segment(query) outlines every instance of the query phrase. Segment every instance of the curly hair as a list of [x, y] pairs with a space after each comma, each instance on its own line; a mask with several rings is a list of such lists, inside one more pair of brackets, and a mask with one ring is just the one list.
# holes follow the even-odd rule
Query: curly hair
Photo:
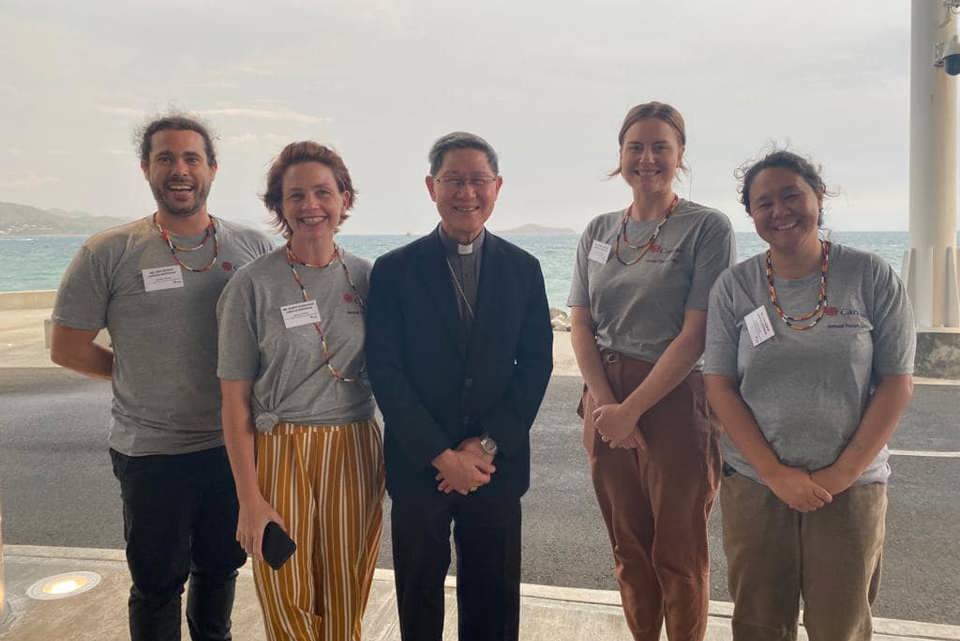
[[208, 165], [212, 167], [217, 165], [216, 154], [212, 136], [207, 125], [197, 118], [183, 113], [176, 112], [153, 118], [136, 131], [135, 137], [141, 162], [145, 164], [149, 162], [150, 154], [152, 150], [152, 136], [158, 132], [167, 130], [192, 131], [200, 135], [203, 140]]
[[[795, 173], [805, 181], [819, 198], [829, 197], [833, 195], [827, 188], [821, 174], [822, 168], [811, 160], [788, 150], [774, 148], [758, 160], [745, 162], [735, 173], [738, 183], [739, 200], [748, 214], [752, 216], [750, 204], [750, 192], [753, 182], [762, 170], [772, 168], [779, 168], [786, 169]], [[818, 219], [818, 226], [822, 226], [823, 222], [822, 207]]]

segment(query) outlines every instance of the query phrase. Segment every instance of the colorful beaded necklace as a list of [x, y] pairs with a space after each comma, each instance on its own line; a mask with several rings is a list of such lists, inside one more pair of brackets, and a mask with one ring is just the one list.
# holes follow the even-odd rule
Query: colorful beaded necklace
[[[289, 241], [286, 247], [287, 261], [295, 279], [301, 290], [303, 300], [307, 302], [314, 299], [309, 297], [301, 277], [297, 270], [296, 265], [313, 268], [326, 268], [338, 260], [341, 264], [346, 280], [353, 292], [353, 301], [361, 310], [365, 310], [365, 304], [351, 277], [347, 265], [342, 259], [339, 247], [334, 244], [334, 256], [327, 265], [310, 264], [302, 260], [295, 254]], [[358, 376], [353, 378], [346, 377], [332, 365], [333, 354], [330, 352], [327, 341], [327, 335], [319, 321], [312, 324], [319, 336], [323, 361], [333, 378], [339, 382], [363, 384], [365, 366], [361, 368]]]
[[830, 241], [821, 241], [821, 264], [818, 300], [816, 307], [810, 312], [803, 315], [794, 317], [786, 314], [779, 303], [774, 284], [774, 272], [772, 262], [771, 252], [768, 248], [766, 254], [766, 274], [770, 299], [773, 306], [784, 323], [793, 330], [801, 331], [808, 330], [815, 326], [823, 316], [827, 306], [827, 280], [829, 264]]
[[[161, 226], [157, 219], [157, 214], [153, 214], [153, 223], [157, 228], [168, 247], [174, 260], [178, 265], [187, 270], [193, 272], [204, 272], [210, 270], [216, 262], [219, 252], [219, 242], [216, 233], [216, 229], [213, 216], [209, 215], [209, 223], [205, 230], [204, 236], [200, 244], [193, 247], [184, 247], [176, 245], [173, 241], [168, 231]], [[177, 255], [177, 251], [184, 252], [193, 252], [204, 248], [211, 237], [213, 238], [213, 255], [209, 263], [204, 266], [199, 268], [195, 268], [185, 264]]]
[[[626, 232], [630, 208], [625, 209], [618, 233], [616, 237], [614, 248], [614, 254], [618, 262], [625, 266], [631, 266], [637, 264], [645, 255], [654, 244], [662, 228], [679, 204], [679, 197], [676, 194], [663, 215], [658, 222], [653, 232], [647, 241], [639, 245], [631, 244], [627, 238]], [[629, 248], [640, 252], [634, 259], [628, 262], [621, 258], [620, 253], [620, 246], [621, 240]]]

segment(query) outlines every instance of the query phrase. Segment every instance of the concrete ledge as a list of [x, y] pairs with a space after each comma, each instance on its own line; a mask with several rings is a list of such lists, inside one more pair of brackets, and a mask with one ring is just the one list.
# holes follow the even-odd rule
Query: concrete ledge
[[126, 562], [125, 550], [119, 549], [84, 548], [48, 546], [18, 545], [5, 545], [3, 551], [5, 557], [22, 557], [45, 558], [73, 559]]
[[[49, 349], [51, 348], [53, 320], [48, 318], [42, 320], [43, 348]], [[94, 340], [97, 344], [107, 348], [113, 348], [108, 330], [103, 327], [98, 333]]]
[[915, 386], [919, 385], [940, 386], [960, 386], [960, 379], [936, 378], [931, 378], [915, 376], [913, 378], [913, 382]]
[[33, 290], [28, 291], [0, 292], [0, 310], [33, 309], [53, 308], [56, 294], [56, 290]]
[[919, 377], [924, 377], [948, 379], [960, 379], [960, 329], [948, 328], [936, 328], [917, 330], [917, 348], [915, 362], [915, 374]]
[[[544, 602], [555, 602], [555, 607], [598, 606], [620, 608], [620, 594], [615, 591], [528, 584], [521, 584], [521, 595], [528, 608]], [[76, 548], [21, 545], [6, 545], [3, 553], [7, 558], [78, 560], [125, 563], [124, 551], [115, 549]], [[874, 633], [885, 639], [932, 639], [946, 641], [960, 641], [960, 626], [880, 618], [873, 618]], [[724, 601], [710, 601], [709, 611], [711, 618], [723, 620], [732, 617], [734, 604]], [[393, 594], [390, 588], [394, 582], [393, 570], [377, 568], [373, 579], [383, 584], [389, 596]], [[445, 588], [452, 589], [456, 587], [456, 577], [448, 576], [445, 582]], [[241, 575], [249, 577], [251, 573], [248, 563], [240, 571]], [[725, 629], [730, 624], [723, 621], [722, 625]], [[615, 612], [614, 618], [619, 618], [619, 612]], [[720, 638], [729, 638], [725, 635]]]

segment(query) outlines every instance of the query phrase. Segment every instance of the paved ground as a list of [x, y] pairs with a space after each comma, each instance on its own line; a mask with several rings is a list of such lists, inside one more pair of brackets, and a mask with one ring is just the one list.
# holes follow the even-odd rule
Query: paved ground
[[[3, 533], [6, 544], [117, 548], [122, 546], [118, 493], [104, 445], [109, 409], [109, 385], [54, 368], [0, 369], [0, 499], [3, 503]], [[606, 589], [614, 589], [608, 544], [591, 491], [579, 437], [579, 426], [573, 410], [580, 385], [578, 377], [557, 376], [552, 381], [533, 434], [533, 475], [531, 491], [524, 500], [524, 583]], [[884, 581], [875, 612], [879, 617], [960, 624], [960, 506], [955, 490], [960, 471], [960, 458], [898, 455], [893, 460], [895, 476], [891, 485]], [[954, 417], [960, 405], [960, 387], [921, 386], [893, 445], [897, 450], [960, 452], [960, 430]], [[712, 557], [714, 567], [712, 599], [726, 601], [725, 570], [715, 513], [711, 533]], [[389, 538], [384, 538], [379, 567], [390, 568]]]
[[[9, 546], [6, 551], [9, 606], [6, 618], [0, 622], [0, 638], [11, 641], [31, 641], [68, 638], [72, 641], [126, 641], [128, 637], [124, 604], [129, 588], [129, 578], [120, 550]], [[520, 638], [526, 641], [610, 641], [629, 638], [617, 592], [523, 584], [521, 588]], [[391, 570], [377, 569], [363, 623], [363, 638], [369, 641], [400, 641]], [[240, 641], [265, 641], [259, 605], [255, 598], [249, 566], [240, 571], [232, 617], [234, 638]], [[960, 627], [878, 618], [874, 617], [874, 641], [960, 641]], [[95, 589], [62, 601], [38, 601], [25, 596], [29, 587], [37, 581], [61, 572], [96, 572], [102, 579]], [[731, 603], [711, 601], [706, 641], [730, 641]], [[447, 577], [444, 638], [455, 638], [457, 606], [453, 588], [455, 579]], [[797, 641], [808, 641], [805, 632], [801, 627]], [[189, 638], [184, 623], [183, 638]]]

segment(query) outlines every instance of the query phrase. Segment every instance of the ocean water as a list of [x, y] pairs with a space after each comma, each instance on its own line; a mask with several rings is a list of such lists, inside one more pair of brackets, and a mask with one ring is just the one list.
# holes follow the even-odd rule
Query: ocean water
[[[31, 238], [0, 238], [0, 291], [57, 289], [64, 270], [85, 239], [80, 236], [39, 236]], [[564, 308], [569, 289], [578, 237], [572, 236], [506, 236], [510, 240], [530, 252], [540, 260], [544, 273], [549, 302], [552, 307]], [[887, 259], [899, 273], [903, 254], [909, 244], [909, 235], [905, 232], [833, 232], [832, 239], [845, 244], [874, 252]], [[400, 235], [339, 235], [338, 240], [347, 250], [372, 260], [384, 253], [411, 241], [412, 237]], [[765, 249], [763, 241], [753, 233], [736, 233], [738, 257], [743, 260]]]

